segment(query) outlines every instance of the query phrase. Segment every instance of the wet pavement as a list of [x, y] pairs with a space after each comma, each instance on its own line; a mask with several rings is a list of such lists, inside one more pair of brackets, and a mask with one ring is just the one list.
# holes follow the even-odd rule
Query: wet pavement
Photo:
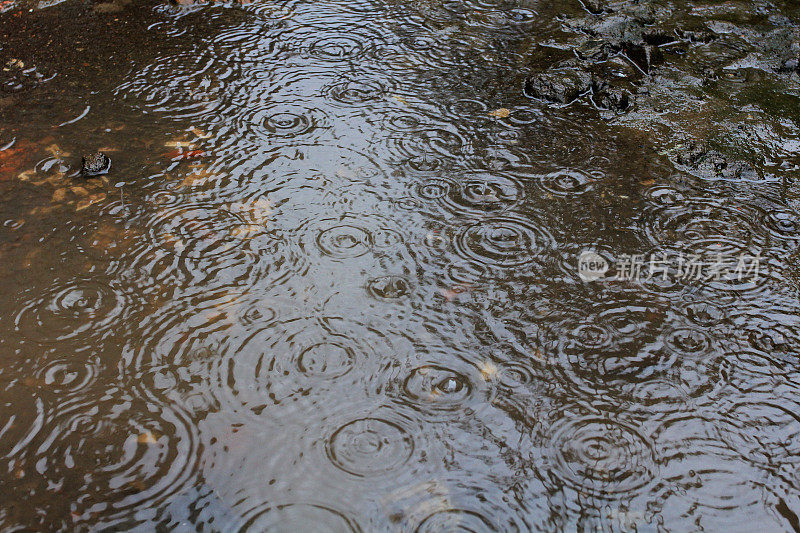
[[783, 1], [348, 1], [183, 5], [69, 0], [60, 4], [0, 1], [0, 319], [0, 530], [108, 530], [112, 529], [405, 531], [576, 530], [586, 531], [798, 530], [800, 506], [800, 306], [798, 301], [800, 56], [800, 8]]

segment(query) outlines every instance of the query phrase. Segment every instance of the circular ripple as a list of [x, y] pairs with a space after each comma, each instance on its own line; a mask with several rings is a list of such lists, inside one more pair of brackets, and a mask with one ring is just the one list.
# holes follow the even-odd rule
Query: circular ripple
[[715, 326], [721, 323], [726, 319], [726, 315], [723, 309], [711, 303], [703, 301], [697, 301], [686, 305], [684, 309], [686, 314], [691, 321], [700, 326], [708, 328]]
[[417, 129], [421, 126], [421, 121], [419, 116], [410, 114], [402, 114], [398, 115], [394, 115], [387, 117], [384, 121], [385, 129], [392, 131], [409, 131]]
[[795, 240], [800, 239], [800, 217], [792, 211], [784, 210], [774, 210], [765, 215], [763, 223], [770, 233], [772, 235], [778, 238], [788, 240]]
[[322, 230], [318, 235], [316, 241], [318, 247], [324, 254], [332, 257], [339, 258], [357, 257], [368, 253], [373, 247], [373, 237], [369, 230], [361, 227], [349, 225], [340, 225]]
[[301, 115], [290, 112], [279, 112], [268, 116], [263, 122], [263, 126], [265, 130], [273, 134], [284, 137], [292, 137], [304, 134], [313, 128], [313, 121], [305, 115]]
[[14, 457], [22, 450], [29, 449], [29, 444], [43, 428], [45, 419], [45, 410], [44, 403], [31, 388], [18, 384], [10, 384], [0, 388], [0, 457]]
[[771, 354], [753, 350], [742, 350], [724, 355], [718, 360], [717, 372], [721, 382], [725, 383], [744, 393], [757, 393], [770, 394], [775, 392], [781, 384], [795, 382], [796, 375], [792, 376], [792, 370], [797, 368], [797, 362], [795, 357], [782, 357], [777, 353]]
[[326, 506], [307, 503], [290, 503], [281, 505], [272, 505], [266, 504], [252, 509], [245, 513], [242, 525], [238, 530], [245, 531], [283, 531], [287, 532], [312, 531], [323, 533], [328, 532], [357, 532], [361, 530], [356, 523], [342, 512]]
[[614, 497], [639, 491], [654, 478], [656, 467], [655, 457], [649, 442], [632, 427], [608, 418], [592, 416], [563, 418], [556, 423], [550, 445], [553, 473], [567, 485], [578, 491], [588, 493], [598, 497]]
[[534, 225], [532, 221], [508, 217], [487, 219], [476, 223], [463, 229], [455, 239], [456, 250], [459, 255], [484, 265], [503, 268], [512, 268], [525, 266], [535, 261], [539, 255], [552, 248], [554, 242], [552, 236], [542, 227]]
[[797, 464], [800, 460], [800, 407], [792, 402], [768, 398], [759, 402], [757, 399], [747, 400], [732, 405], [723, 411], [723, 418], [720, 431], [723, 439], [728, 443], [731, 450], [739, 454], [746, 460], [768, 468], [783, 463]]
[[158, 58], [139, 71], [134, 73], [114, 91], [116, 95], [146, 112], [153, 112], [164, 118], [175, 120], [199, 119], [212, 117], [224, 107], [224, 101], [227, 95], [224, 83], [225, 72], [231, 68], [223, 58], [215, 57], [212, 51], [201, 49]]
[[307, 49], [310, 56], [325, 61], [338, 61], [354, 59], [363, 53], [363, 47], [362, 38], [350, 35], [339, 35], [320, 38], [311, 43]]
[[484, 116], [488, 112], [488, 108], [487, 104], [479, 100], [469, 99], [459, 99], [447, 105], [447, 110], [452, 116], [462, 118], [465, 116], [473, 115]]
[[191, 204], [179, 207], [166, 209], [157, 213], [150, 223], [150, 232], [153, 240], [182, 258], [206, 260], [210, 259], [219, 260], [224, 257], [239, 257], [250, 248], [248, 243], [254, 238], [268, 236], [260, 221], [248, 219], [246, 211], [236, 211], [210, 205], [198, 204]]
[[117, 325], [125, 308], [125, 301], [118, 289], [99, 280], [87, 279], [77, 279], [48, 288], [37, 298], [25, 304], [15, 317], [15, 327], [28, 338], [43, 343], [54, 343], [81, 337], [90, 332], [95, 333], [104, 332]]
[[401, 276], [385, 276], [372, 279], [367, 284], [367, 291], [374, 297], [383, 300], [392, 300], [400, 298], [407, 295], [411, 290], [411, 286], [408, 280]]
[[190, 485], [199, 467], [198, 441], [195, 429], [178, 406], [165, 406], [149, 392], [139, 391], [134, 395], [120, 390], [96, 391], [101, 401], [64, 406], [49, 426], [50, 432], [28, 449], [42, 477], [54, 486], [80, 486], [82, 497], [73, 503], [73, 519], [78, 522], [91, 520], [95, 524], [130, 515], [134, 509], [151, 508], [167, 501]]
[[211, 393], [231, 411], [259, 416], [267, 409], [280, 405], [322, 411], [337, 407], [338, 402], [330, 403], [331, 394], [343, 401], [364, 390], [363, 375], [380, 362], [376, 355], [399, 349], [385, 333], [364, 324], [334, 317], [321, 317], [316, 319], [290, 318], [262, 325], [248, 335], [225, 336], [216, 350], [219, 355], [210, 361]]
[[417, 186], [417, 195], [424, 200], [435, 200], [443, 198], [448, 195], [453, 184], [448, 180], [437, 178], [426, 180]]
[[[565, 372], [562, 378], [567, 386], [574, 386], [588, 394], [595, 394], [598, 387], [616, 388], [629, 383], [650, 379], [653, 375], [673, 367], [678, 357], [676, 352], [663, 349], [658, 334], [664, 314], [658, 307], [635, 304], [618, 298], [601, 305], [595, 304], [600, 310], [587, 316], [569, 316], [549, 326], [554, 329], [550, 336], [555, 337], [561, 361], [560, 371]], [[614, 294], [609, 294], [605, 298], [614, 299]]]
[[418, 405], [423, 405], [438, 411], [460, 411], [473, 394], [472, 385], [466, 376], [447, 368], [434, 365], [426, 365], [413, 370], [404, 382], [403, 387], [405, 393], [412, 402]]
[[298, 369], [304, 374], [311, 376], [323, 377], [333, 379], [348, 373], [354, 367], [357, 357], [352, 348], [348, 346], [333, 342], [321, 342], [304, 348], [298, 357], [297, 364]]
[[444, 420], [451, 420], [465, 414], [472, 414], [490, 405], [492, 393], [486, 382], [473, 367], [467, 367], [463, 372], [438, 364], [426, 364], [413, 369], [406, 375], [401, 387], [401, 395], [396, 399], [400, 403], [410, 407], [425, 418], [435, 421]]
[[316, 250], [323, 256], [337, 260], [352, 259], [382, 250], [394, 248], [403, 242], [402, 236], [393, 229], [382, 219], [368, 216], [344, 215], [336, 218], [309, 220], [300, 224], [297, 232], [303, 248], [306, 253]]
[[713, 345], [712, 341], [708, 334], [699, 329], [685, 327], [672, 330], [666, 335], [665, 342], [667, 348], [674, 351], [683, 359], [687, 358], [698, 359], [712, 352]]
[[498, 373], [500, 383], [513, 390], [524, 390], [533, 384], [537, 383], [538, 379], [534, 372], [531, 364], [516, 363], [512, 362], [507, 362], [502, 365]]
[[[759, 241], [753, 229], [752, 216], [746, 212], [723, 204], [721, 200], [709, 199], [690, 199], [679, 203], [664, 203], [646, 208], [641, 224], [650, 242], [656, 245], [668, 243], [674, 245], [689, 243], [699, 252], [699, 242], [707, 243], [707, 253], [716, 253], [720, 244], [727, 243], [736, 246], [756, 245]], [[667, 191], [661, 191], [666, 195], [659, 199], [673, 202]]]
[[95, 381], [99, 368], [99, 362], [94, 358], [87, 360], [81, 358], [77, 352], [72, 357], [50, 361], [45, 364], [35, 371], [35, 375], [40, 385], [60, 395], [75, 393], [87, 388]]
[[595, 179], [588, 175], [577, 170], [571, 170], [564, 170], [544, 175], [539, 178], [539, 184], [544, 191], [557, 196], [569, 196], [583, 193], [590, 189]]
[[383, 99], [387, 89], [379, 82], [372, 80], [343, 80], [327, 86], [324, 90], [324, 94], [328, 97], [332, 104], [336, 104], [347, 107], [357, 105], [361, 105]]
[[414, 440], [407, 430], [393, 422], [377, 418], [362, 418], [350, 422], [335, 431], [328, 440], [327, 453], [332, 463], [342, 470], [358, 477], [376, 476], [391, 472], [409, 461], [414, 451]]
[[423, 519], [415, 530], [415, 533], [435, 533], [446, 531], [470, 533], [475, 533], [487, 531], [496, 531], [497, 529], [490, 521], [489, 519], [474, 511], [457, 509], [447, 509], [435, 511]]
[[527, 106], [517, 106], [511, 109], [511, 113], [508, 120], [513, 124], [518, 125], [526, 125], [535, 123], [541, 121], [543, 117], [543, 113], [541, 109]]
[[[443, 204], [450, 210], [457, 213], [499, 213], [511, 208], [520, 202], [524, 196], [522, 185], [514, 179], [494, 174], [479, 172], [461, 176], [454, 179], [446, 194], [443, 198]], [[429, 183], [429, 187], [433, 184]]]
[[66, 161], [57, 157], [52, 157], [52, 156], [38, 162], [34, 167], [37, 174], [43, 177], [61, 177], [68, 173], [71, 168]]
[[421, 156], [432, 157], [458, 158], [462, 156], [463, 150], [467, 142], [460, 133], [441, 127], [431, 125], [424, 128], [395, 134], [390, 137], [389, 141], [392, 151], [398, 154], [401, 159], [416, 158]]

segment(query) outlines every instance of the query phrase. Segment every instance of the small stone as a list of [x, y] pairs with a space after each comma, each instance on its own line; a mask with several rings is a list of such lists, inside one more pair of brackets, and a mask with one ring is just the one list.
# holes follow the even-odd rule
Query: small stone
[[525, 94], [530, 97], [557, 103], [570, 103], [589, 91], [592, 86], [592, 79], [589, 73], [578, 70], [552, 70], [527, 79], [525, 86]]
[[96, 176], [108, 173], [111, 167], [111, 161], [109, 157], [102, 153], [98, 152], [83, 157], [82, 162], [82, 168], [81, 172], [83, 176]]
[[592, 98], [593, 102], [601, 109], [610, 110], [621, 112], [627, 111], [633, 107], [633, 98], [625, 89], [618, 89], [606, 88], [601, 91], [594, 94]]

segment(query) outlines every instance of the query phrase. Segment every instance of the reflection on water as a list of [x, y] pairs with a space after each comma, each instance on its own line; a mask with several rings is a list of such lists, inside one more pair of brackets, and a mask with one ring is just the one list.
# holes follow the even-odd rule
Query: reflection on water
[[[0, 524], [5, 528], [147, 528], [401, 531], [566, 529], [631, 530], [739, 527], [745, 522], [771, 529], [798, 528], [797, 473], [800, 431], [797, 349], [800, 331], [795, 262], [800, 223], [788, 196], [791, 180], [749, 186], [680, 173], [647, 136], [607, 123], [591, 105], [554, 106], [523, 95], [524, 80], [550, 53], [533, 46], [562, 34], [559, 10], [581, 11], [580, 3], [521, 1], [415, 2], [289, 2], [154, 8], [142, 57], [90, 94], [65, 93], [62, 110], [43, 125], [0, 123], [1, 256], [6, 270], [0, 293]], [[639, 280], [581, 279], [577, 257], [588, 249], [609, 263], [624, 255], [760, 256], [760, 275], [752, 279], [690, 278], [671, 268]], [[115, 161], [109, 176], [87, 180], [78, 177], [81, 150], [102, 149]], [[13, 87], [36, 83], [48, 83], [31, 70]]]

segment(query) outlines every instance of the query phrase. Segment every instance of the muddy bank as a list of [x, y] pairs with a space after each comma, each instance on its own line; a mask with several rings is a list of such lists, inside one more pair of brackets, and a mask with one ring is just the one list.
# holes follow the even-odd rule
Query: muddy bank
[[559, 14], [564, 33], [537, 44], [563, 51], [565, 57], [529, 79], [525, 90], [532, 96], [560, 104], [581, 101], [599, 108], [609, 121], [648, 132], [656, 145], [681, 169], [707, 179], [756, 182], [789, 179], [798, 171], [797, 120], [800, 104], [798, 7], [785, 2], [622, 2], [585, 1], [577, 12], [573, 6]]

